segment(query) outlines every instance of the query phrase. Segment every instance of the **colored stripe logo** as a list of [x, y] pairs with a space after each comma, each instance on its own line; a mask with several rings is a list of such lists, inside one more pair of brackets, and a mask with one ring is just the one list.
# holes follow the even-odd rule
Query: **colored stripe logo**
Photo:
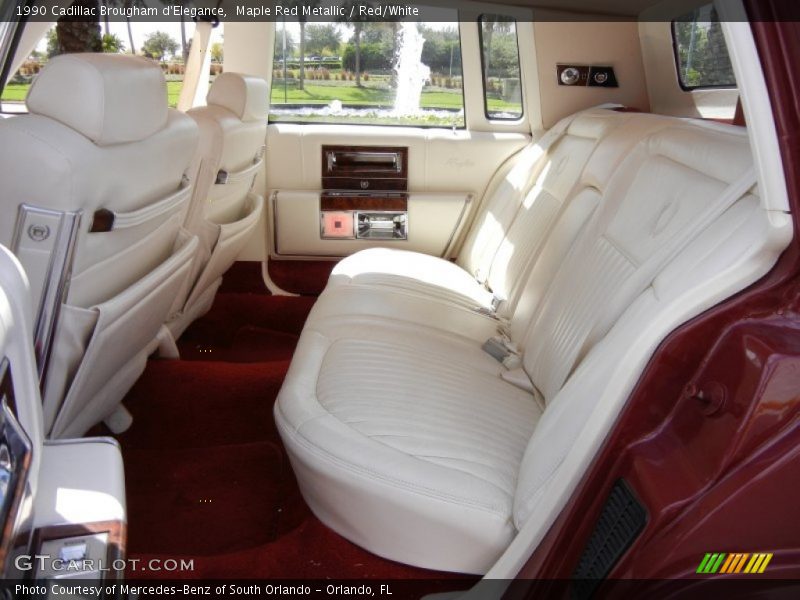
[[695, 572], [699, 574], [759, 574], [764, 573], [773, 556], [773, 553], [706, 553]]

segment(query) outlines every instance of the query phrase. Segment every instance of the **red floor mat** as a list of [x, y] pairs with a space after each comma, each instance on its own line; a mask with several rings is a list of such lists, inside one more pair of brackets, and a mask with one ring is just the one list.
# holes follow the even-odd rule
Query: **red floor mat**
[[270, 278], [278, 287], [287, 292], [305, 295], [317, 296], [322, 292], [326, 285], [331, 272], [337, 263], [333, 261], [308, 261], [270, 260], [268, 264]]
[[193, 362], [189, 361], [153, 360], [126, 399], [126, 405], [134, 416], [134, 425], [119, 438], [124, 449], [161, 448], [165, 449], [203, 447], [278, 439], [272, 415], [272, 406], [289, 365], [288, 361], [260, 363]]
[[[444, 573], [411, 567], [380, 558], [349, 542], [325, 526], [317, 519], [310, 515], [296, 528], [276, 541], [250, 550], [211, 557], [195, 557], [193, 573], [178, 574], [182, 578], [237, 579], [347, 579], [351, 580], [374, 579], [427, 579], [436, 580], [425, 593], [466, 589], [479, 578], [449, 573]], [[144, 560], [161, 556], [155, 555], [141, 555]], [[175, 574], [163, 574], [163, 578], [175, 578]]]
[[153, 360], [125, 401], [134, 416], [134, 426], [119, 438], [125, 458], [129, 517], [129, 554], [137, 559], [193, 557], [196, 570], [183, 573], [148, 573], [147, 577], [228, 578], [335, 578], [340, 579], [393, 578], [397, 579], [450, 578], [455, 576], [405, 566], [370, 554], [327, 528], [311, 513], [301, 496], [273, 421], [273, 406], [302, 326], [313, 304], [314, 298], [284, 298], [239, 291], [219, 294], [211, 312], [189, 328], [180, 343], [184, 360]]
[[267, 288], [263, 278], [262, 269], [262, 262], [258, 261], [237, 261], [225, 274], [219, 292], [220, 294], [235, 293], [255, 293], [268, 294]]
[[136, 493], [129, 494], [129, 550], [135, 554], [143, 551], [159, 554], [206, 556], [241, 550], [248, 550], [276, 540], [283, 501], [281, 495], [284, 463], [281, 449], [274, 442], [196, 448], [170, 449], [167, 454], [161, 449], [139, 450], [128, 449], [125, 454], [127, 486]]

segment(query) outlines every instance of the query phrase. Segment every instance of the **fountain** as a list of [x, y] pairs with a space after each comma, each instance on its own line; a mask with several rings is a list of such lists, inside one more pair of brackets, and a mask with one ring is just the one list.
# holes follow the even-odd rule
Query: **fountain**
[[403, 22], [399, 34], [394, 66], [394, 78], [396, 82], [396, 93], [393, 107], [373, 106], [348, 106], [338, 99], [331, 100], [326, 106], [318, 104], [282, 106], [278, 105], [271, 107], [271, 115], [281, 120], [321, 119], [330, 122], [350, 123], [354, 122], [443, 126], [453, 125], [459, 121], [463, 122], [463, 109], [459, 110], [444, 108], [421, 108], [421, 96], [424, 85], [430, 79], [431, 69], [420, 61], [425, 40], [416, 22]]
[[419, 114], [422, 89], [425, 83], [430, 78], [430, 68], [421, 62], [421, 55], [425, 40], [420, 32], [416, 22], [403, 22], [401, 30], [399, 34], [395, 70], [397, 85], [394, 106], [392, 113], [396, 116], [411, 116]]

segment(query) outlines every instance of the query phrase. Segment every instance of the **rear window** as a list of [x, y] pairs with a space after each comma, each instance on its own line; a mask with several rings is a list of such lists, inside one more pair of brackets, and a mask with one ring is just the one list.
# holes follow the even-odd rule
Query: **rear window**
[[515, 20], [507, 16], [486, 14], [479, 17], [482, 68], [484, 87], [484, 105], [486, 117], [491, 120], [517, 120], [523, 117], [523, 113], [520, 60], [516, 24]]
[[449, 22], [384, 22], [378, 21], [313, 23], [286, 21], [277, 23], [272, 82], [270, 122], [368, 124], [461, 128], [465, 127], [460, 35], [457, 10], [448, 8], [441, 10], [453, 19]]
[[672, 23], [672, 28], [678, 77], [682, 88], [688, 90], [702, 88], [735, 87], [736, 83], [725, 41], [716, 10], [709, 4], [684, 15]]

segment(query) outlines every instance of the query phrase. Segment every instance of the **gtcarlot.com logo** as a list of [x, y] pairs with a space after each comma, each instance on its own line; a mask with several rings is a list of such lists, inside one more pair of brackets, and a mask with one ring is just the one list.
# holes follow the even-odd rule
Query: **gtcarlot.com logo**
[[157, 558], [145, 560], [133, 558], [125, 559], [116, 559], [111, 561], [96, 559], [67, 560], [63, 558], [43, 554], [39, 555], [21, 555], [15, 558], [14, 564], [19, 571], [35, 571], [39, 573], [57, 573], [106, 572], [171, 572], [194, 571], [194, 559], [187, 559]]
[[773, 553], [706, 553], [696, 571], [699, 574], [760, 574], [764, 573], [773, 556]]

